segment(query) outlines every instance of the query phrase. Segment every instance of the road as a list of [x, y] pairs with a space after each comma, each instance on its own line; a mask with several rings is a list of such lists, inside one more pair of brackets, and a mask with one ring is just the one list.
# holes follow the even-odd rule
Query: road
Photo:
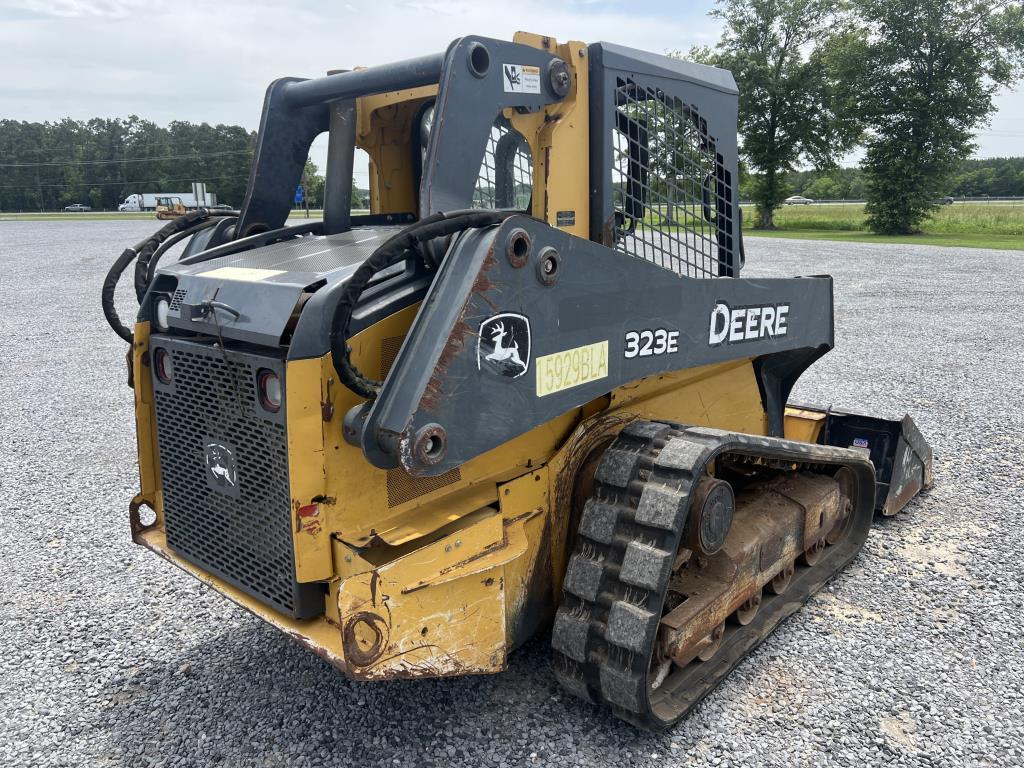
[[125, 386], [124, 346], [105, 326], [97, 298], [109, 261], [156, 226], [148, 221], [0, 222], [0, 696], [0, 766], [289, 766], [326, 764], [400, 766], [658, 765], [1008, 765], [1024, 763], [1024, 664], [1022, 580], [1024, 365], [1017, 338], [1023, 310], [1024, 260], [1010, 252], [758, 239], [747, 241], [748, 277], [832, 273], [836, 281], [836, 349], [811, 369], [796, 389], [794, 400], [895, 415], [909, 409], [936, 451], [935, 488], [898, 518], [878, 524], [854, 565], [783, 626], [671, 734], [647, 735], [560, 692], [550, 673], [546, 638], [513, 654], [508, 672], [487, 678], [355, 684], [294, 643], [129, 541], [126, 506], [136, 487], [131, 393]]

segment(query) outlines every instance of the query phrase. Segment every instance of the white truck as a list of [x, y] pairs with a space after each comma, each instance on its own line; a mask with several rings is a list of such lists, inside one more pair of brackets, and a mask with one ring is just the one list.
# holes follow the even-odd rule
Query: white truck
[[118, 211], [127, 212], [154, 211], [157, 206], [157, 198], [167, 197], [180, 198], [184, 206], [189, 210], [201, 207], [213, 207], [217, 205], [216, 194], [207, 192], [205, 183], [192, 183], [192, 192], [163, 192], [130, 194], [118, 207]]

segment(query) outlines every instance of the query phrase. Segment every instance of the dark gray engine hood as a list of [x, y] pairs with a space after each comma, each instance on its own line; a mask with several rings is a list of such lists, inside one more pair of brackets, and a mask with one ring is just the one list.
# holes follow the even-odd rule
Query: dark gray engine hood
[[[372, 252], [401, 228], [395, 226], [356, 230], [327, 236], [306, 236], [190, 264], [169, 264], [160, 268], [148, 306], [170, 276], [178, 281], [172, 295], [169, 327], [274, 348], [282, 346], [282, 338], [298, 303], [309, 293], [290, 341], [289, 358], [319, 357], [328, 351], [328, 336], [334, 304], [346, 281]], [[405, 305], [418, 299], [429, 280], [417, 265], [398, 264], [381, 275], [388, 279], [388, 294], [395, 289], [408, 294]], [[368, 289], [352, 323], [351, 333], [376, 320], [374, 294], [381, 294], [380, 287]], [[190, 309], [210, 299], [238, 310], [239, 317], [219, 308], [201, 319]]]

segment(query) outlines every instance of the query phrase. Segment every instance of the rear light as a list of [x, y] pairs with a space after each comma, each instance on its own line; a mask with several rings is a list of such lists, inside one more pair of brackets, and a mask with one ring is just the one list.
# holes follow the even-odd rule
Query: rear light
[[268, 369], [261, 369], [257, 375], [257, 387], [260, 403], [265, 410], [275, 413], [279, 411], [282, 403], [282, 390], [280, 378], [276, 373]]
[[159, 381], [164, 384], [170, 384], [173, 378], [173, 368], [170, 354], [163, 348], [157, 348], [154, 352], [153, 356], [155, 373]]
[[169, 323], [170, 299], [166, 295], [162, 295], [155, 300], [154, 311], [154, 317], [156, 326], [159, 331], [164, 332], [169, 331]]

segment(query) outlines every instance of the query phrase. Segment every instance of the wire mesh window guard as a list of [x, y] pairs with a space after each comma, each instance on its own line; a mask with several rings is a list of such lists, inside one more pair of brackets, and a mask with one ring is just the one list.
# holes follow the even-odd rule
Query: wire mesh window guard
[[615, 94], [616, 111], [612, 147], [612, 193], [615, 218], [615, 248], [683, 275], [694, 277], [719, 277], [726, 255], [720, 248], [721, 232], [732, 232], [732, 210], [729, 180], [705, 124], [695, 108], [658, 90], [637, 85], [631, 80], [618, 78]]
[[527, 141], [520, 133], [513, 129], [506, 118], [500, 115], [492, 127], [473, 196], [472, 207], [485, 209], [512, 208], [529, 211], [531, 202], [533, 183], [532, 155]]

